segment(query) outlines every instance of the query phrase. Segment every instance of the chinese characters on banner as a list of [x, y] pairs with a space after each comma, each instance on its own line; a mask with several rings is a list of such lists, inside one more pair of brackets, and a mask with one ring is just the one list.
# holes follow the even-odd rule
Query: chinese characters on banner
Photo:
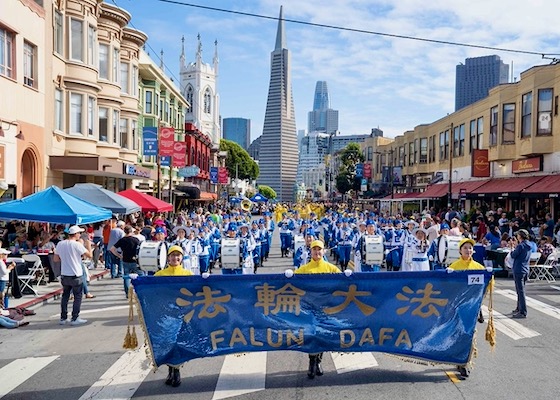
[[229, 176], [228, 171], [226, 167], [219, 167], [218, 174], [218, 183], [223, 184], [227, 184], [228, 182]]
[[348, 278], [342, 274], [302, 275], [287, 278], [280, 274], [266, 275], [212, 276], [207, 280], [199, 276], [166, 278], [140, 277], [134, 281], [134, 288], [142, 311], [143, 319], [156, 366], [166, 364], [177, 365], [196, 358], [254, 351], [292, 350], [313, 353], [322, 351], [359, 352], [378, 351], [445, 363], [464, 364], [469, 360], [476, 322], [485, 292], [492, 274], [484, 270], [478, 271], [438, 272], [355, 273]]
[[173, 127], [160, 127], [159, 144], [159, 152], [160, 156], [173, 156], [175, 139], [175, 133]]
[[184, 142], [179, 141], [175, 141], [173, 147], [172, 161], [173, 167], [177, 167], [181, 168], [186, 166], [186, 154], [187, 144]]

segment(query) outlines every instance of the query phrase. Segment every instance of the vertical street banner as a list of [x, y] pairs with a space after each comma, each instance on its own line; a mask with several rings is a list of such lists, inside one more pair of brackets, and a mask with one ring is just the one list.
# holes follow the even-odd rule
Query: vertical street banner
[[359, 178], [363, 177], [363, 173], [364, 169], [363, 170], [364, 164], [359, 163], [361, 164], [356, 164], [356, 177], [360, 177]]
[[170, 167], [171, 165], [171, 156], [160, 156], [160, 166], [165, 166]]
[[210, 167], [210, 183], [213, 184], [218, 184], [218, 167]]
[[143, 143], [142, 154], [145, 156], [157, 156], [158, 152], [158, 146], [157, 127], [143, 127]]
[[218, 172], [218, 182], [221, 184], [227, 184], [229, 179], [229, 176], [228, 171], [226, 167], [219, 167]]
[[174, 146], [175, 140], [174, 127], [160, 127], [159, 146], [159, 152], [160, 156], [173, 156]]
[[173, 147], [172, 161], [173, 167], [179, 167], [177, 168], [185, 167], [186, 165], [186, 153], [187, 145], [185, 142], [179, 141], [175, 141]]
[[368, 164], [363, 164], [363, 177], [369, 179], [372, 177], [371, 164], [367, 163]]

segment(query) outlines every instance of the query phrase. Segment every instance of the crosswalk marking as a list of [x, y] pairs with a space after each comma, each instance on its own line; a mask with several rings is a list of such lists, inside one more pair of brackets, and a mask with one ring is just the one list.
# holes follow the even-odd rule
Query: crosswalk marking
[[266, 374], [267, 366], [267, 352], [257, 352], [253, 353], [247, 353], [240, 355], [227, 355], [224, 360], [214, 394], [212, 400], [224, 399], [245, 394], [259, 391], [265, 389]]
[[550, 286], [550, 287], [556, 290], [560, 291], [560, 287], [559, 286], [551, 285]]
[[[541, 334], [527, 327], [494, 310], [493, 311], [494, 325], [495, 329], [508, 336], [514, 340], [518, 340], [539, 336]], [[488, 310], [487, 306], [482, 306], [482, 310], [486, 318], [488, 318]]]
[[379, 365], [372, 353], [365, 352], [363, 353], [331, 353], [331, 357], [335, 365], [338, 374], [341, 374], [354, 371], [375, 367]]
[[[560, 309], [537, 300], [530, 297], [526, 297], [526, 303], [528, 307], [530, 307], [547, 315], [560, 320]], [[496, 290], [495, 292], [513, 300], [517, 301], [517, 293], [513, 290], [506, 289], [504, 290]]]
[[[123, 309], [127, 309], [131, 306], [127, 305], [120, 305], [118, 306], [114, 306], [99, 308], [88, 310], [82, 310], [80, 311], [80, 315], [87, 314], [89, 314], [101, 312], [114, 311]], [[50, 316], [50, 318], [55, 318], [60, 317], [60, 313], [58, 313]]]
[[142, 347], [134, 351], [129, 351], [123, 354], [80, 398], [80, 400], [92, 399], [131, 399], [138, 388], [151, 370], [149, 363], [146, 356], [145, 348]]
[[7, 365], [0, 369], [0, 398], [3, 397], [42, 369], [59, 357], [60, 356], [49, 356], [47, 357], [33, 357], [18, 359], [13, 361]]

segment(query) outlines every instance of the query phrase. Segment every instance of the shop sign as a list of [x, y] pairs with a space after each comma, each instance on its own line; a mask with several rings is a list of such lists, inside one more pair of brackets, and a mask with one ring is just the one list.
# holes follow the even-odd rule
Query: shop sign
[[549, 198], [558, 198], [559, 196], [559, 194], [557, 193], [550, 193], [549, 196]]
[[200, 168], [199, 167], [195, 165], [191, 165], [191, 166], [180, 168], [178, 171], [178, 176], [186, 178], [198, 176], [200, 172]]
[[136, 185], [137, 189], [147, 191], [151, 190], [149, 183], [145, 183], [141, 182]]
[[543, 157], [539, 156], [525, 159], [512, 161], [512, 173], [520, 173], [535, 172], [542, 171], [542, 158]]
[[490, 177], [490, 164], [488, 154], [488, 149], [476, 149], [472, 153], [471, 177]]
[[123, 165], [123, 172], [125, 175], [138, 176], [136, 177], [150, 178], [151, 175], [150, 170], [139, 167], [133, 164], [129, 164], [125, 163]]

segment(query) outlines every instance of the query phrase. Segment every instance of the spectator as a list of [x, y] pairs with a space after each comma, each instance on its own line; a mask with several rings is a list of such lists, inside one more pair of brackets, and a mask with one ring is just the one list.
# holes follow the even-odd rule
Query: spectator
[[531, 247], [528, 243], [529, 233], [523, 229], [519, 229], [516, 234], [519, 243], [510, 255], [513, 260], [513, 269], [512, 267], [514, 281], [517, 294], [517, 306], [513, 313], [512, 318], [527, 318], [527, 311], [525, 293], [525, 283], [528, 277], [529, 271], [529, 264], [530, 256], [532, 252]]
[[10, 271], [14, 269], [16, 266], [15, 262], [11, 262], [8, 266], [6, 263], [7, 255], [11, 253], [8, 249], [0, 248], [0, 308], [6, 306], [5, 298], [5, 294], [7, 286], [9, 279], [9, 275]]
[[492, 225], [491, 225], [489, 230], [487, 234], [486, 234], [484, 238], [486, 242], [490, 244], [491, 248], [491, 250], [494, 250], [500, 247], [501, 241], [501, 237], [500, 232], [496, 226]]
[[541, 254], [541, 258], [540, 258], [538, 263], [540, 264], [544, 264], [550, 254], [551, 254], [555, 251], [555, 247], [551, 244], [551, 238], [550, 238], [546, 236], [542, 236], [539, 241], [539, 243], [537, 251]]
[[545, 236], [551, 238], [554, 236], [554, 225], [555, 227], [554, 221], [551, 214], [548, 212], [545, 216], [545, 222], [542, 226], [542, 232], [541, 236]]

